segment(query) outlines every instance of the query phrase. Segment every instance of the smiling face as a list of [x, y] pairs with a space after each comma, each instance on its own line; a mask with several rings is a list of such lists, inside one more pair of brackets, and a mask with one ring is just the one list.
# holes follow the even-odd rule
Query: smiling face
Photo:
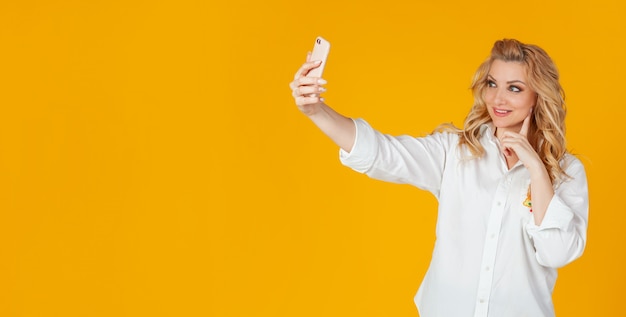
[[530, 113], [531, 109], [535, 104], [538, 95], [528, 87], [525, 66], [518, 62], [507, 62], [497, 59], [492, 62], [487, 78], [487, 86], [484, 94], [484, 98], [489, 114], [496, 129], [496, 136], [500, 136], [505, 131], [511, 131], [519, 133], [524, 120]]

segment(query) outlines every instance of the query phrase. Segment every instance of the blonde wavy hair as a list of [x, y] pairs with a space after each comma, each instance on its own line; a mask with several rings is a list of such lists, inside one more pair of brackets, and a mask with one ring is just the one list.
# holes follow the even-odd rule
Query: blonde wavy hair
[[565, 126], [566, 105], [564, 92], [560, 84], [558, 71], [553, 61], [544, 50], [537, 46], [522, 43], [513, 39], [504, 39], [495, 42], [490, 55], [479, 67], [474, 75], [471, 87], [475, 101], [465, 120], [463, 130], [450, 126], [441, 128], [456, 133], [460, 136], [459, 147], [467, 146], [473, 158], [484, 156], [485, 151], [480, 141], [482, 125], [491, 121], [484, 98], [485, 92], [488, 86], [488, 75], [493, 61], [500, 60], [507, 62], [517, 62], [525, 65], [528, 87], [537, 93], [537, 101], [533, 108], [528, 137], [530, 143], [538, 154], [547, 170], [553, 183], [558, 182], [568, 177], [560, 163], [566, 153]]

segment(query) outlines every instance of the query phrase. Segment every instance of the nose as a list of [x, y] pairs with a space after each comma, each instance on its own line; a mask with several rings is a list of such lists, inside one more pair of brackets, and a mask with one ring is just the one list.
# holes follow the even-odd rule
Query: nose
[[497, 105], [501, 105], [505, 103], [504, 92], [500, 89], [495, 89], [494, 94], [494, 103]]

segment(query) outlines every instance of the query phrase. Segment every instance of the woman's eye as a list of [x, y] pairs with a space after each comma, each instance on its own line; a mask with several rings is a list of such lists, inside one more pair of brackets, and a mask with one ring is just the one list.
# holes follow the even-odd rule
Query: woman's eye
[[490, 80], [487, 81], [487, 86], [490, 87], [496, 87], [496, 86], [495, 82], [494, 82]]
[[513, 92], [520, 92], [522, 91], [519, 87], [515, 86], [510, 86], [511, 87], [509, 89]]

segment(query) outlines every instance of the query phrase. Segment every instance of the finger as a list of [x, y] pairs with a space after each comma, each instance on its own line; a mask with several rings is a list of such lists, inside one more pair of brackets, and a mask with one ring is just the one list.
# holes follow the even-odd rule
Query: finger
[[513, 138], [516, 136], [508, 134], [508, 130], [503, 136], [501, 142], [500, 140], [500, 145], [502, 154], [508, 157], [512, 156], [514, 152], [514, 147], [513, 149], [514, 142]]
[[528, 132], [530, 125], [531, 118], [532, 112], [532, 107], [529, 113], [525, 119], [524, 119], [522, 127], [520, 131], [520, 134], [526, 137], [528, 136]]
[[295, 79], [291, 82], [289, 84], [290, 89], [293, 90], [301, 86], [306, 86], [323, 85], [327, 84], [327, 81], [321, 78], [309, 77], [303, 76], [305, 77], [300, 77], [296, 79]]
[[327, 81], [321, 78], [312, 77], [308, 77], [304, 76], [306, 77], [301, 77], [296, 80], [298, 84], [298, 85], [302, 86], [307, 85], [323, 85], [327, 83]]
[[292, 91], [294, 96], [302, 94], [317, 93], [325, 92], [326, 88], [319, 85], [326, 84], [326, 81], [322, 79], [311, 78], [305, 77], [301, 77], [300, 79], [292, 81], [289, 86]]
[[306, 75], [310, 70], [320, 66], [321, 65], [321, 61], [308, 61], [302, 65], [295, 74], [294, 79], [297, 79]]
[[527, 139], [521, 133], [517, 133], [510, 131], [505, 131], [502, 136], [502, 142], [512, 141], [514, 140], [523, 139]]
[[322, 93], [326, 91], [326, 88], [318, 86], [302, 86], [300, 87], [299, 88], [299, 92], [303, 95], [317, 94]]
[[293, 96], [295, 97], [311, 95], [318, 94], [325, 92], [327, 90], [323, 87], [317, 86], [300, 86], [293, 90]]
[[295, 100], [297, 105], [303, 107], [303, 106], [312, 105], [321, 102], [321, 98], [317, 95], [313, 95], [315, 96], [301, 96], [296, 98], [296, 100]]

